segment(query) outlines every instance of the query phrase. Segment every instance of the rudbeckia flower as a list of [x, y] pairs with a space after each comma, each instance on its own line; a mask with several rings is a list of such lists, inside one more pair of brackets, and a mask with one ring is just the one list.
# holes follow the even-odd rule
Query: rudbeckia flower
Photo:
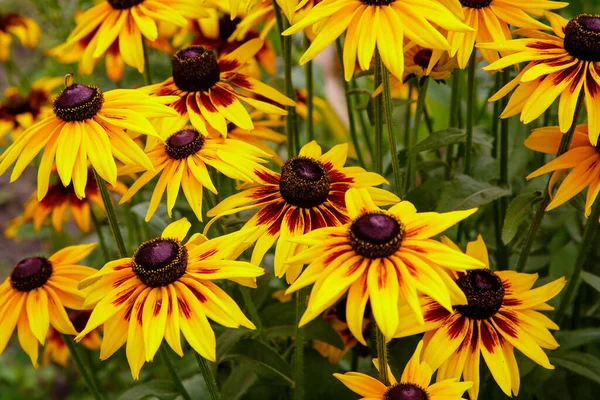
[[343, 54], [343, 61], [346, 81], [350, 81], [355, 68], [357, 57], [360, 68], [367, 71], [370, 67], [374, 52], [378, 51], [384, 64], [397, 79], [402, 79], [404, 68], [404, 53], [397, 47], [403, 43], [405, 37], [424, 47], [434, 49], [451, 50], [447, 40], [432, 23], [449, 31], [457, 31], [468, 32], [472, 29], [460, 22], [450, 11], [437, 1], [431, 0], [325, 0], [314, 7], [301, 19], [283, 33], [285, 35], [293, 34], [307, 27], [322, 23], [311, 45], [300, 59], [301, 65], [311, 60], [343, 33], [346, 32]]
[[49, 257], [35, 257], [25, 258], [16, 265], [9, 276], [0, 286], [0, 351], [1, 355], [13, 332], [17, 327], [19, 342], [24, 351], [28, 354], [34, 367], [38, 368], [38, 356], [39, 344], [44, 345], [50, 326], [63, 334], [76, 335], [77, 333], [64, 308], [83, 310], [83, 297], [76, 287], [79, 281], [98, 272], [94, 269], [76, 264], [91, 253], [96, 244], [66, 247]]
[[437, 81], [444, 80], [450, 77], [453, 71], [457, 66], [456, 58], [449, 56], [448, 52], [437, 50], [428, 49], [410, 42], [404, 49], [405, 74], [412, 75], [420, 78], [424, 76], [428, 76]]
[[[172, 77], [159, 84], [148, 86], [141, 89], [158, 97], [168, 96], [170, 98], [177, 95], [177, 100], [169, 102], [170, 106], [179, 113], [181, 119], [192, 124], [202, 135], [209, 136], [208, 125], [226, 137], [227, 133], [227, 123], [231, 122], [243, 129], [253, 129], [253, 124], [248, 111], [243, 106], [240, 100], [260, 111], [270, 114], [287, 115], [282, 106], [295, 106], [295, 102], [269, 86], [241, 72], [248, 62], [263, 47], [263, 43], [259, 38], [247, 42], [232, 52], [217, 59], [213, 51], [201, 46], [192, 46], [179, 50], [172, 58]], [[261, 95], [270, 99], [281, 107], [257, 99], [239, 92], [235, 88]]]
[[25, 47], [33, 48], [37, 45], [40, 35], [40, 28], [36, 22], [31, 18], [15, 14], [0, 14], [0, 61], [7, 61], [10, 57], [10, 48], [13, 36], [17, 37]]
[[302, 263], [286, 264], [287, 260], [303, 248], [287, 240], [319, 228], [344, 225], [349, 219], [344, 200], [344, 194], [352, 187], [365, 187], [381, 205], [392, 204], [399, 201], [398, 197], [387, 191], [374, 187], [388, 182], [380, 175], [366, 171], [359, 167], [345, 167], [348, 148], [348, 144], [338, 145], [324, 154], [316, 142], [312, 141], [301, 148], [298, 157], [291, 158], [283, 165], [281, 174], [264, 168], [256, 171], [257, 185], [227, 198], [206, 213], [208, 217], [215, 217], [207, 226], [206, 230], [217, 218], [250, 209], [259, 208], [258, 212], [248, 220], [242, 229], [256, 229], [250, 240], [257, 241], [252, 254], [251, 262], [258, 265], [272, 245], [276, 242], [274, 265], [276, 277], [282, 277], [285, 273], [288, 283], [294, 282], [302, 269]]
[[64, 186], [68, 186], [72, 182], [77, 198], [84, 198], [88, 174], [88, 160], [101, 177], [114, 187], [117, 183], [117, 171], [115, 157], [126, 164], [138, 164], [148, 169], [153, 169], [151, 162], [138, 145], [128, 135], [125, 130], [140, 131], [147, 135], [158, 135], [148, 118], [160, 118], [177, 114], [163, 104], [172, 101], [174, 97], [152, 97], [138, 90], [119, 89], [103, 92], [97, 87], [78, 84], [71, 84], [64, 89], [54, 101], [54, 114], [27, 128], [0, 157], [0, 175], [4, 174], [11, 165], [15, 164], [11, 177], [11, 183], [19, 178], [23, 171], [43, 148], [43, 152], [38, 171], [38, 199], [43, 199], [48, 191], [50, 173], [55, 162], [58, 174]]
[[[577, 125], [572, 141], [568, 151], [527, 176], [527, 180], [552, 172], [548, 190], [552, 196], [552, 200], [546, 209], [548, 211], [560, 206], [588, 187], [585, 209], [585, 216], [589, 217], [593, 205], [600, 191], [600, 145], [591, 145], [588, 138], [588, 125]], [[533, 130], [532, 134], [525, 140], [525, 145], [532, 150], [555, 155], [558, 150], [563, 134], [558, 127], [546, 127]], [[555, 185], [566, 174], [566, 178], [560, 184], [556, 193], [552, 193]]]
[[[121, 203], [127, 201], [156, 176], [160, 175], [154, 189], [146, 215], [146, 221], [149, 221], [157, 209], [165, 192], [167, 193], [167, 211], [170, 218], [181, 187], [190, 206], [198, 219], [202, 221], [202, 207], [203, 187], [216, 194], [217, 190], [210, 177], [208, 167], [212, 167], [230, 178], [246, 182], [254, 182], [254, 172], [269, 154], [240, 140], [222, 137], [217, 133], [216, 137], [204, 136], [193, 128], [188, 126], [179, 118], [164, 120], [161, 133], [166, 142], [158, 142], [145, 151], [154, 168], [143, 173], [122, 197]], [[137, 168], [125, 168], [121, 173], [139, 172]]]
[[[426, 331], [423, 360], [434, 369], [438, 369], [437, 379], [463, 378], [474, 383], [469, 393], [471, 399], [477, 399], [479, 390], [479, 364], [482, 356], [494, 379], [507, 396], [518, 395], [520, 382], [518, 366], [514, 354], [514, 347], [544, 368], [554, 369], [542, 348], [554, 349], [559, 346], [548, 329], [559, 329], [556, 324], [540, 312], [554, 309], [546, 303], [560, 292], [566, 283], [564, 277], [532, 290], [539, 275], [520, 273], [513, 271], [492, 271], [489, 267], [488, 252], [480, 235], [477, 240], [467, 245], [467, 253], [484, 263], [485, 268], [470, 270], [465, 273], [454, 274], [454, 280], [468, 301], [467, 305], [459, 305], [450, 310], [443, 308], [431, 297], [425, 296], [422, 300], [425, 325], [420, 325], [411, 316], [407, 307], [401, 306], [398, 312], [403, 315], [396, 336], [406, 336]], [[460, 251], [449, 239], [443, 239], [444, 243]]]
[[452, 310], [452, 304], [466, 304], [465, 295], [454, 302], [451, 301], [451, 293], [460, 292], [458, 286], [446, 277], [445, 269], [462, 270], [483, 267], [481, 262], [473, 258], [431, 239], [431, 238], [473, 214], [477, 209], [444, 213], [418, 213], [410, 202], [403, 201], [393, 206], [387, 211], [379, 209], [366, 189], [349, 189], [345, 196], [349, 219], [345, 225], [315, 230], [303, 236], [291, 239], [295, 244], [305, 244], [309, 248], [286, 260], [288, 264], [309, 264], [302, 274], [288, 289], [286, 294], [313, 284], [306, 310], [300, 321], [300, 326], [305, 325], [334, 304], [347, 292], [346, 317], [349, 329], [360, 342], [367, 345], [362, 333], [362, 327], [367, 301], [369, 301], [375, 321], [387, 340], [392, 338], [405, 314], [399, 312], [399, 304], [407, 303], [419, 324], [424, 323], [417, 292], [428, 294], [445, 309]]
[[[68, 348], [59, 332], [50, 326], [42, 357], [44, 365], [49, 365], [52, 361], [64, 367], [67, 367], [70, 353]], [[90, 315], [90, 311], [78, 311], [76, 312], [70, 312], [68, 316], [74, 327], [77, 332], [81, 331], [86, 325]], [[95, 351], [100, 349], [102, 340], [98, 330], [94, 330], [87, 335], [81, 340], [80, 344], [90, 350]]]
[[[448, 32], [448, 40], [452, 48], [451, 55], [457, 55], [459, 68], [465, 68], [474, 49], [475, 44], [494, 42], [500, 43], [513, 37], [509, 26], [527, 29], [551, 29], [548, 25], [541, 23], [530, 15], [542, 16], [546, 10], [554, 10], [566, 7], [569, 3], [547, 0], [533, 0], [524, 2], [519, 0], [459, 0], [462, 6], [464, 15], [464, 23], [473, 28], [473, 32]], [[504, 51], [504, 48], [494, 49], [479, 47], [483, 58], [491, 63], [499, 59], [498, 51]]]
[[516, 88], [501, 116], [506, 119], [521, 112], [521, 122], [527, 124], [538, 118], [552, 105], [556, 98], [560, 96], [558, 111], [559, 124], [561, 132], [567, 132], [572, 125], [577, 102], [581, 91], [583, 90], [588, 119], [589, 141], [596, 145], [600, 132], [600, 15], [580, 14], [569, 21], [557, 15], [547, 13], [555, 35], [538, 32], [522, 32], [529, 38], [478, 45], [479, 48], [505, 51], [511, 54], [487, 66], [483, 70], [494, 71], [524, 62], [530, 63], [510, 82], [492, 97], [488, 101], [497, 101]]
[[[91, 205], [95, 204], [104, 210], [104, 205], [92, 170], [88, 172], [88, 176], [85, 191], [85, 198], [81, 199], [77, 197], [72, 184], [65, 187], [59, 180], [49, 186], [48, 192], [42, 200], [38, 200], [35, 191], [25, 204], [23, 214], [8, 222], [4, 235], [8, 238], [16, 237], [18, 229], [28, 222], [32, 222], [34, 231], [39, 232], [42, 226], [49, 216], [53, 227], [56, 232], [62, 232], [66, 212], [70, 211], [74, 221], [79, 229], [85, 233], [90, 233]], [[122, 194], [127, 191], [127, 187], [121, 182], [117, 180], [117, 186], [108, 186], [109, 190]]]
[[156, 41], [158, 37], [158, 22], [166, 22], [184, 27], [188, 24], [186, 18], [197, 18], [205, 14], [196, 0], [106, 0], [86, 11], [77, 18], [77, 26], [69, 36], [64, 43], [48, 51], [48, 55], [56, 57], [63, 63], [72, 63], [79, 60], [79, 74], [92, 74], [96, 62], [106, 54], [106, 68], [109, 78], [115, 81], [121, 79], [124, 63], [143, 73], [145, 67], [142, 40]]
[[51, 114], [52, 110], [51, 104], [52, 92], [60, 85], [64, 82], [64, 78], [43, 78], [33, 83], [30, 92], [23, 96], [17, 88], [8, 88], [5, 92], [4, 101], [0, 103], [0, 144], [6, 134], [10, 134], [13, 139], [19, 136], [23, 130], [27, 128], [39, 120]]
[[[434, 370], [425, 362], [421, 362], [420, 355], [424, 341], [420, 341], [415, 352], [405, 367], [399, 383], [388, 368], [387, 374], [390, 384], [388, 387], [378, 380], [368, 375], [356, 372], [348, 372], [344, 374], [334, 373], [335, 377], [351, 390], [366, 399], [373, 400], [461, 400], [464, 392], [472, 386], [472, 382], [459, 382], [454, 379], [438, 380], [438, 383], [430, 384]], [[378, 361], [374, 358], [373, 363], [378, 369]]]
[[254, 279], [264, 273], [263, 269], [246, 262], [230, 260], [233, 253], [246, 245], [250, 231], [241, 231], [210, 240], [196, 233], [184, 245], [183, 241], [192, 225], [184, 218], [168, 225], [160, 237], [141, 244], [130, 258], [124, 258], [107, 263], [99, 272], [81, 281], [79, 287], [86, 290], [85, 306], [94, 306], [88, 323], [75, 340], [81, 340], [90, 332], [104, 323], [104, 331], [100, 354], [102, 360], [107, 359], [127, 341], [126, 354], [134, 380], [138, 379], [140, 371], [145, 361], [152, 361], [164, 338], [177, 355], [183, 356], [180, 335], [180, 330], [190, 346], [204, 358], [215, 362], [216, 343], [214, 333], [207, 318], [229, 328], [245, 327], [255, 329], [254, 325], [244, 315], [232, 298], [212, 281], [218, 279], [227, 279], [251, 286]]

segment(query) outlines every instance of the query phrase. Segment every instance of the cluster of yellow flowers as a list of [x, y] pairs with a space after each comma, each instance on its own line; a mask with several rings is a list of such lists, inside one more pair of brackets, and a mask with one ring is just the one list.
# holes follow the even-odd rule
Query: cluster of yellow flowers
[[[332, 306], [345, 307], [345, 325], [357, 343], [367, 344], [363, 332], [368, 314], [384, 341], [425, 332], [399, 383], [376, 358], [382, 381], [352, 371], [335, 377], [363, 398], [387, 400], [405, 399], [458, 400], [467, 390], [471, 399], [478, 398], [480, 356], [505, 395], [518, 395], [520, 379], [514, 348], [545, 368], [553, 368], [543, 350], [559, 347], [550, 332], [559, 327], [540, 312], [553, 309], [547, 303], [564, 288], [564, 277], [533, 289], [538, 275], [491, 269], [483, 237], [468, 243], [465, 253], [447, 237], [433, 238], [478, 211], [418, 212], [414, 205], [377, 186], [389, 184], [384, 175], [346, 164], [350, 146], [340, 143], [324, 153], [317, 141], [309, 141], [283, 163], [267, 142], [282, 143], [286, 138], [276, 130], [289, 113], [303, 105], [260, 80], [262, 72], [277, 72], [275, 46], [266, 38], [277, 23], [283, 37], [303, 31], [311, 43], [298, 62], [305, 65], [343, 34], [343, 76], [349, 82], [358, 70], [380, 69], [399, 84], [410, 74], [444, 81], [457, 69], [479, 62], [476, 49], [487, 62], [486, 71], [498, 71], [525, 62], [529, 63], [489, 101], [499, 100], [514, 90], [501, 117], [520, 115], [524, 124], [537, 119], [560, 95], [559, 126], [536, 129], [524, 144], [534, 150], [560, 156], [527, 178], [552, 172], [547, 210], [559, 206], [589, 186], [584, 215], [589, 216], [600, 189], [600, 16], [580, 15], [569, 21], [549, 11], [565, 7], [567, 3], [545, 0], [239, 0], [222, 1], [172, 0], [106, 0], [77, 16], [77, 26], [63, 44], [46, 52], [64, 63], [79, 62], [79, 74], [91, 74], [97, 61], [105, 57], [107, 76], [119, 82], [127, 65], [147, 72], [147, 45], [171, 53], [171, 78], [136, 89], [103, 90], [65, 78], [65, 88], [49, 103], [60, 80], [43, 80], [26, 97], [11, 88], [0, 108], [0, 136], [10, 133], [12, 144], [0, 155], [0, 176], [12, 167], [11, 182], [17, 179], [39, 154], [37, 193], [28, 202], [25, 214], [11, 224], [6, 234], [14, 235], [17, 227], [31, 220], [37, 230], [51, 213], [55, 230], [61, 230], [64, 213], [68, 207], [81, 230], [90, 231], [91, 202], [112, 209], [105, 183], [127, 203], [144, 187], [153, 188], [145, 218], [149, 222], [165, 196], [169, 218], [181, 191], [199, 222], [210, 216], [203, 235], [195, 232], [185, 241], [192, 225], [185, 217], [168, 224], [161, 236], [141, 243], [133, 254], [122, 254], [98, 270], [78, 264], [94, 250], [95, 244], [67, 247], [49, 257], [23, 258], [0, 287], [0, 354], [16, 328], [21, 346], [37, 367], [39, 345], [61, 343], [57, 332], [88, 341], [90, 348], [99, 348], [102, 361], [125, 345], [132, 376], [137, 379], [145, 362], [153, 360], [163, 340], [182, 357], [181, 332], [192, 349], [208, 360], [216, 361], [216, 339], [208, 319], [226, 327], [257, 329], [227, 292], [213, 281], [226, 279], [246, 287], [256, 287], [256, 278], [264, 274], [263, 259], [274, 245], [274, 276], [288, 280], [286, 295], [312, 285], [300, 327], [327, 312]], [[0, 60], [7, 60], [11, 34], [27, 45], [35, 45], [40, 31], [31, 19], [15, 15], [0, 15]], [[216, 194], [219, 189], [211, 170], [238, 182], [240, 190], [206, 211], [205, 190]], [[208, 240], [204, 234], [223, 217], [256, 209], [240, 229]], [[89, 310], [76, 325], [66, 310]], [[588, 124], [575, 126], [583, 104], [587, 109]], [[272, 159], [282, 164], [280, 173], [265, 165]], [[253, 245], [249, 262], [236, 260]], [[137, 176], [128, 187], [119, 176]], [[569, 171], [555, 195], [552, 187]], [[547, 18], [549, 26], [531, 16]], [[64, 350], [56, 360], [66, 361]], [[509, 26], [518, 28], [519, 40]]]

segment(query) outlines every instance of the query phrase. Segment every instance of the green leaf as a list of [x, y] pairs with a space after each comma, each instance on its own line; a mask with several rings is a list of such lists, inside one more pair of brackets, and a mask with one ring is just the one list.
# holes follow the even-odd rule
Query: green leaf
[[540, 192], [534, 192], [530, 193], [522, 193], [511, 201], [507, 209], [502, 231], [502, 241], [506, 244], [510, 243], [514, 238], [519, 228], [532, 211], [534, 205], [542, 199]]
[[440, 196], [440, 200], [438, 204], [438, 211], [443, 212], [468, 209], [481, 206], [489, 203], [497, 199], [511, 194], [511, 190], [507, 188], [493, 186], [488, 183], [477, 181], [465, 175], [457, 175], [450, 184], [445, 187]]
[[151, 397], [156, 397], [162, 400], [168, 400], [175, 399], [179, 394], [174, 384], [169, 380], [152, 380], [152, 381], [143, 383], [135, 386], [121, 394], [118, 398], [118, 400], [139, 400]]
[[594, 274], [584, 271], [581, 274], [581, 276], [582, 280], [593, 288], [597, 291], [600, 292], [600, 277]]
[[223, 357], [223, 361], [228, 360], [237, 360], [241, 362], [245, 362], [252, 363], [256, 368], [257, 373], [262, 370], [272, 376], [276, 376], [280, 378], [290, 385], [294, 384], [291, 368], [281, 356], [271, 348], [258, 340], [252, 339], [242, 339], [235, 344]]
[[561, 351], [574, 349], [600, 340], [600, 328], [586, 328], [582, 329], [568, 331], [559, 331], [555, 333], [556, 340], [560, 343], [560, 347]]
[[568, 370], [574, 373], [585, 377], [595, 382], [600, 384], [600, 359], [591, 354], [580, 352], [573, 352], [554, 352], [550, 357], [551, 363]]
[[257, 382], [258, 378], [252, 365], [243, 365], [243, 364], [234, 368], [231, 373], [222, 385], [221, 396], [222, 399], [235, 400], [241, 399], [253, 385]]
[[216, 346], [217, 362], [221, 361], [224, 355], [240, 340], [247, 336], [251, 335], [253, 332], [246, 328], [241, 327], [237, 329], [226, 329], [222, 334], [218, 336]]
[[465, 142], [466, 134], [463, 129], [449, 128], [444, 130], [438, 131], [431, 134], [412, 148], [409, 152], [410, 154], [414, 154], [426, 151], [442, 148], [453, 144]]

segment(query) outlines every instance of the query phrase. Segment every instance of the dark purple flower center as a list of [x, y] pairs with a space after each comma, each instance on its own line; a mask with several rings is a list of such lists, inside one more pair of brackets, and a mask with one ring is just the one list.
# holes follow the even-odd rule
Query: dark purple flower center
[[190, 92], [205, 91], [214, 86], [220, 79], [220, 69], [214, 52], [209, 49], [202, 46], [191, 46], [178, 51], [172, 58], [172, 71], [174, 82], [179, 89]]
[[48, 259], [41, 257], [32, 257], [21, 260], [13, 270], [10, 277], [11, 285], [16, 289], [23, 292], [27, 292], [42, 286], [48, 281], [52, 274], [52, 265]]
[[564, 47], [571, 55], [583, 61], [600, 62], [600, 15], [580, 14], [569, 21], [565, 29]]
[[487, 7], [491, 4], [492, 0], [459, 0], [462, 6], [472, 8], [479, 9]]
[[127, 9], [137, 5], [143, 2], [145, 0], [107, 0], [110, 5], [115, 9], [120, 10]]
[[500, 278], [489, 269], [477, 269], [468, 271], [463, 275], [459, 277], [456, 282], [459, 287], [465, 294], [468, 301], [467, 305], [456, 306], [455, 309], [464, 316], [473, 319], [488, 319], [497, 313], [501, 307], [504, 298], [505, 290]]
[[429, 396], [427, 392], [423, 389], [414, 384], [406, 383], [401, 383], [397, 385], [392, 387], [388, 391], [385, 396], [385, 400], [428, 400]]
[[199, 132], [194, 129], [188, 128], [189, 129], [184, 129], [173, 134], [167, 139], [165, 146], [167, 154], [173, 159], [178, 160], [186, 158], [196, 153], [201, 150], [204, 144], [204, 137]]
[[187, 266], [187, 250], [178, 240], [172, 239], [157, 238], [144, 243], [135, 251], [133, 258], [133, 270], [141, 281], [146, 285], [152, 287], [159, 287], [168, 285], [176, 281], [185, 273]]
[[219, 39], [223, 41], [227, 41], [230, 36], [234, 33], [238, 24], [242, 21], [238, 16], [232, 20], [229, 15], [225, 14], [219, 19]]
[[428, 68], [431, 58], [432, 54], [432, 50], [430, 49], [420, 49], [415, 55], [413, 59], [414, 63], [419, 66], [425, 69]]
[[329, 173], [321, 163], [314, 159], [300, 156], [291, 159], [286, 162], [282, 168], [280, 183], [280, 193], [286, 202], [293, 205], [304, 208], [309, 208], [316, 207], [324, 203], [327, 199], [331, 183]]
[[79, 84], [72, 84], [64, 89], [57, 97], [54, 102], [54, 112], [57, 117], [67, 122], [82, 121], [94, 117], [101, 108], [103, 103], [103, 95], [99, 88], [94, 86], [87, 86]]
[[360, 255], [371, 259], [388, 257], [397, 252], [400, 247], [405, 235], [405, 229], [402, 223], [393, 216], [385, 212], [375, 212], [363, 215], [353, 221], [349, 230], [349, 239], [351, 247]]
[[363, 3], [370, 6], [387, 6], [396, 1], [397, 0], [359, 0]]

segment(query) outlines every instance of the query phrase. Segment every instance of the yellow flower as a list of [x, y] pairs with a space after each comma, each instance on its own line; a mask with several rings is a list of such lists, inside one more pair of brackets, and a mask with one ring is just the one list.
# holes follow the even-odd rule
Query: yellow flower
[[[469, 391], [470, 398], [474, 400], [478, 398], [480, 356], [482, 356], [494, 379], [507, 396], [518, 395], [520, 382], [518, 367], [514, 353], [515, 347], [528, 357], [545, 368], [554, 369], [542, 348], [555, 349], [559, 345], [547, 329], [558, 329], [557, 325], [538, 311], [554, 309], [546, 303], [560, 292], [566, 283], [564, 277], [531, 290], [538, 277], [537, 274], [518, 273], [514, 271], [493, 271], [489, 269], [488, 251], [480, 235], [477, 240], [467, 244], [467, 253], [484, 263], [485, 268], [472, 270], [454, 275], [454, 279], [462, 294], [467, 297], [468, 304], [457, 306], [449, 310], [439, 306], [435, 300], [426, 296], [421, 300], [426, 325], [420, 325], [410, 315], [408, 307], [401, 306], [399, 312], [404, 317], [395, 336], [402, 337], [426, 331], [423, 360], [434, 369], [438, 369], [437, 379], [458, 379], [462, 375], [465, 380], [473, 381], [474, 385]], [[443, 239], [444, 243], [460, 251], [449, 239]]]
[[[50, 215], [53, 227], [56, 232], [62, 232], [65, 213], [69, 210], [77, 227], [83, 232], [90, 233], [91, 205], [95, 204], [104, 210], [104, 205], [101, 197], [92, 171], [88, 171], [88, 176], [85, 189], [85, 198], [80, 199], [76, 196], [72, 183], [66, 187], [59, 180], [49, 186], [48, 192], [42, 200], [38, 200], [35, 191], [25, 204], [23, 214], [9, 221], [4, 234], [6, 238], [15, 238], [20, 227], [29, 222], [33, 223], [34, 232], [39, 232], [41, 227]], [[108, 186], [109, 190], [122, 194], [126, 192], [127, 188], [122, 182], [118, 181], [116, 187]]]
[[[540, 16], [547, 10], [554, 10], [566, 7], [569, 3], [546, 0], [532, 0], [524, 2], [520, 0], [459, 0], [462, 6], [464, 15], [464, 23], [473, 28], [472, 32], [465, 33], [459, 32], [448, 32], [448, 40], [452, 48], [451, 55], [457, 55], [459, 68], [465, 68], [474, 49], [475, 44], [494, 42], [500, 43], [513, 38], [509, 26], [528, 29], [550, 29], [550, 27], [538, 21], [528, 14]], [[483, 58], [491, 63], [499, 59], [498, 51], [505, 51], [501, 47], [497, 49], [484, 48], [479, 46]]]
[[79, 74], [92, 74], [95, 63], [105, 54], [107, 75], [115, 82], [121, 78], [123, 71], [124, 63], [137, 69], [141, 74], [144, 70], [143, 40], [155, 41], [158, 37], [157, 23], [161, 21], [168, 22], [182, 27], [187, 25], [187, 18], [197, 18], [205, 14], [195, 0], [106, 0], [86, 11], [77, 18], [77, 26], [64, 43], [48, 51], [48, 55], [56, 57], [63, 63], [72, 63], [79, 60]]
[[303, 236], [292, 239], [295, 245], [309, 245], [307, 249], [295, 256], [286, 258], [286, 264], [309, 264], [302, 274], [288, 289], [288, 293], [313, 284], [307, 308], [300, 321], [300, 326], [305, 325], [331, 306], [347, 292], [346, 319], [350, 330], [361, 343], [367, 344], [361, 332], [367, 300], [370, 303], [375, 321], [388, 341], [392, 338], [405, 314], [398, 312], [400, 301], [407, 302], [415, 317], [422, 325], [424, 321], [416, 291], [430, 295], [447, 310], [452, 310], [452, 304], [466, 304], [464, 295], [455, 302], [451, 302], [451, 293], [461, 292], [456, 284], [447, 278], [445, 269], [458, 270], [472, 269], [484, 266], [481, 262], [435, 241], [431, 238], [474, 213], [476, 209], [444, 213], [418, 213], [410, 202], [403, 201], [393, 206], [387, 211], [379, 209], [366, 189], [350, 189], [344, 194], [349, 218], [344, 225], [315, 230]]
[[[459, 382], [454, 379], [441, 380], [438, 375], [437, 383], [431, 384], [433, 370], [427, 363], [420, 360], [420, 355], [424, 341], [420, 341], [415, 352], [404, 369], [400, 381], [398, 383], [388, 367], [387, 373], [390, 385], [386, 386], [378, 380], [362, 373], [350, 372], [343, 374], [337, 373], [333, 375], [352, 391], [360, 395], [365, 400], [436, 400], [461, 400], [464, 392], [472, 386], [472, 382]], [[374, 364], [378, 368], [378, 359], [373, 359]]]
[[164, 338], [169, 345], [178, 355], [183, 356], [180, 337], [180, 330], [192, 348], [207, 360], [215, 361], [216, 345], [215, 336], [207, 318], [229, 328], [245, 327], [255, 329], [254, 325], [244, 315], [232, 298], [212, 281], [218, 279], [227, 279], [238, 282], [246, 286], [254, 286], [256, 277], [264, 273], [263, 269], [246, 262], [230, 261], [233, 253], [247, 247], [247, 239], [251, 231], [241, 231], [210, 240], [199, 234], [194, 234], [184, 245], [183, 241], [192, 225], [184, 218], [168, 225], [160, 237], [141, 244], [131, 258], [124, 258], [107, 263], [99, 272], [80, 282], [79, 288], [86, 289], [85, 305], [94, 307], [88, 323], [75, 340], [81, 340], [90, 332], [104, 323], [104, 332], [100, 355], [101, 360], [107, 359], [126, 342], [126, 352], [133, 378], [138, 380], [140, 371], [145, 361], [152, 361]]
[[349, 81], [353, 74], [357, 58], [361, 70], [369, 70], [374, 51], [378, 51], [384, 64], [397, 79], [402, 79], [404, 68], [404, 55], [401, 49], [405, 37], [424, 47], [434, 49], [450, 50], [450, 44], [432, 23], [447, 30], [467, 32], [472, 29], [462, 23], [443, 5], [433, 0], [324, 0], [309, 11], [301, 20], [285, 31], [284, 35], [292, 34], [310, 26], [321, 23], [315, 38], [309, 48], [300, 59], [300, 64], [304, 64], [312, 59], [344, 32], [346, 32], [344, 43], [343, 59], [345, 79]]
[[[167, 193], [167, 211], [170, 218], [181, 187], [191, 209], [198, 219], [202, 221], [202, 209], [203, 187], [216, 194], [217, 191], [209, 175], [209, 166], [232, 179], [248, 182], [254, 182], [254, 171], [260, 168], [259, 163], [266, 163], [263, 159], [270, 156], [258, 148], [229, 136], [225, 138], [216, 133], [216, 137], [203, 136], [179, 118], [163, 120], [161, 135], [166, 142], [156, 142], [145, 150], [154, 168], [144, 172], [122, 197], [121, 204], [128, 200], [158, 175], [160, 175], [154, 189], [146, 215], [146, 221], [149, 221], [157, 209], [165, 192]], [[124, 169], [121, 173], [139, 172], [136, 167]]]
[[0, 14], [0, 61], [7, 61], [10, 57], [10, 48], [12, 40], [12, 35], [18, 38], [24, 46], [33, 48], [37, 45], [40, 35], [40, 28], [36, 22], [31, 18], [15, 14]]
[[498, 70], [524, 62], [529, 62], [519, 75], [488, 100], [497, 101], [516, 88], [501, 116], [507, 118], [521, 113], [521, 121], [525, 124], [532, 122], [545, 112], [560, 95], [558, 111], [560, 130], [565, 133], [572, 125], [577, 102], [582, 89], [588, 116], [589, 141], [595, 145], [600, 134], [600, 45], [600, 15], [595, 16], [584, 14], [579, 15], [569, 21], [555, 14], [546, 13], [555, 35], [538, 32], [521, 32], [529, 38], [478, 45], [478, 48], [500, 50], [510, 54], [484, 68], [484, 70]]
[[177, 115], [162, 103], [170, 103], [174, 97], [152, 97], [138, 90], [119, 89], [103, 92], [97, 87], [77, 84], [71, 84], [62, 91], [54, 102], [54, 115], [49, 116], [24, 131], [0, 157], [0, 175], [4, 174], [11, 165], [15, 164], [11, 177], [11, 183], [19, 178], [23, 171], [43, 148], [43, 152], [38, 171], [38, 200], [44, 198], [48, 190], [50, 174], [55, 161], [58, 174], [64, 186], [68, 186], [72, 182], [77, 198], [84, 198], [88, 174], [88, 160], [101, 177], [113, 186], [117, 185], [117, 169], [114, 157], [127, 164], [138, 164], [148, 169], [153, 169], [151, 162], [141, 149], [124, 130], [142, 131], [146, 135], [158, 135], [148, 118], [158, 118]]
[[[243, 129], [251, 130], [254, 126], [249, 114], [240, 101], [241, 100], [260, 111], [270, 114], [284, 115], [288, 114], [281, 106], [294, 106], [295, 102], [264, 83], [241, 72], [247, 63], [263, 46], [261, 39], [254, 39], [247, 42], [232, 52], [217, 59], [213, 51], [201, 46], [191, 46], [180, 50], [172, 57], [172, 77], [159, 84], [148, 86], [141, 89], [158, 97], [169, 96], [178, 96], [175, 101], [169, 101], [170, 106], [179, 113], [181, 119], [186, 124], [189, 120], [194, 128], [204, 135], [209, 135], [208, 126], [212, 127], [223, 136], [227, 136], [227, 123], [231, 122]], [[278, 106], [262, 101], [237, 91], [236, 88], [268, 98]]]
[[425, 48], [414, 43], [410, 43], [404, 48], [405, 74], [413, 75], [419, 77], [428, 76], [436, 80], [444, 80], [450, 77], [453, 71], [457, 66], [456, 58], [449, 56], [447, 52]]
[[[585, 207], [585, 216], [588, 217], [600, 190], [600, 146], [591, 145], [588, 138], [588, 125], [577, 125], [569, 150], [565, 153], [527, 176], [527, 180], [552, 172], [548, 189], [551, 196], [554, 187], [563, 176], [567, 175], [552, 198], [546, 210], [551, 210], [563, 204], [581, 192], [587, 187], [588, 189]], [[533, 130], [532, 134], [525, 140], [525, 145], [530, 149], [548, 154], [556, 154], [558, 150], [563, 134], [558, 127], [547, 127]]]
[[256, 229], [250, 240], [255, 241], [251, 262], [258, 265], [266, 253], [276, 242], [274, 266], [276, 276], [281, 277], [285, 274], [288, 283], [294, 282], [302, 269], [302, 263], [286, 264], [287, 260], [304, 248], [287, 240], [305, 234], [315, 229], [342, 225], [348, 221], [348, 214], [344, 201], [344, 194], [352, 187], [363, 187], [371, 193], [380, 205], [392, 204], [400, 200], [396, 196], [382, 189], [372, 187], [388, 182], [381, 176], [358, 167], [345, 167], [348, 148], [347, 144], [337, 145], [325, 154], [314, 140], [301, 148], [298, 157], [293, 157], [284, 164], [281, 174], [263, 168], [256, 171], [257, 185], [227, 198], [207, 213], [209, 217], [216, 217], [208, 224], [206, 230], [219, 217], [258, 207], [258, 212], [248, 220], [242, 229]]
[[5, 99], [0, 105], [0, 144], [4, 139], [5, 135], [9, 134], [13, 140], [17, 137], [27, 128], [39, 120], [51, 114], [52, 110], [50, 100], [53, 92], [58, 86], [64, 82], [64, 78], [42, 78], [33, 83], [30, 92], [23, 96], [18, 89], [12, 87], [7, 89], [4, 94]]
[[50, 326], [64, 334], [73, 335], [77, 333], [65, 310], [67, 308], [78, 310], [84, 309], [82, 293], [77, 290], [77, 285], [80, 280], [88, 277], [98, 271], [76, 264], [91, 253], [97, 244], [66, 247], [49, 257], [34, 257], [26, 258], [19, 262], [8, 277], [0, 286], [0, 351], [1, 355], [16, 327], [20, 345], [29, 356], [34, 367], [38, 368], [38, 358], [39, 344], [44, 345]]
[[[64, 367], [67, 367], [70, 352], [62, 337], [58, 331], [50, 327], [42, 356], [44, 365], [48, 365], [52, 361]], [[81, 331], [86, 325], [90, 315], [90, 311], [69, 312], [68, 317], [77, 332]], [[94, 330], [84, 337], [80, 343], [89, 350], [96, 351], [100, 349], [102, 340], [98, 330]]]

